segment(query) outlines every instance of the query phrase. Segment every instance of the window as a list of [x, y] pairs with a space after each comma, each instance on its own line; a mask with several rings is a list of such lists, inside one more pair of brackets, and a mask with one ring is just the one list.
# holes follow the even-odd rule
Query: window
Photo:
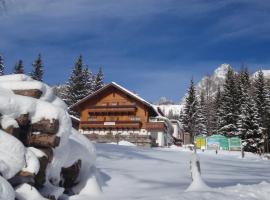
[[131, 121], [140, 121], [140, 117], [135, 116], [131, 116], [129, 117]]
[[116, 102], [112, 102], [111, 105], [114, 106], [118, 105], [118, 103]]
[[92, 115], [89, 115], [88, 120], [89, 121], [96, 121], [97, 119], [97, 117]]

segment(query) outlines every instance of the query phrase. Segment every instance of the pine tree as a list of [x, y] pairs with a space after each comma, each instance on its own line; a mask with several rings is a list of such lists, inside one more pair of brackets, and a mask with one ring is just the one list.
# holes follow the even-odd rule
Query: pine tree
[[32, 72], [30, 74], [32, 78], [39, 81], [43, 81], [43, 64], [41, 56], [41, 54], [39, 54], [37, 58], [33, 63], [33, 65], [32, 63], [33, 68]]
[[93, 90], [94, 92], [98, 90], [104, 86], [104, 76], [102, 71], [102, 67], [101, 69], [100, 67], [98, 72], [94, 78], [94, 84], [93, 88], [94, 88]]
[[[265, 147], [265, 148], [269, 145], [269, 139], [270, 133], [269, 135], [270, 129], [270, 109], [269, 96], [269, 92], [266, 87], [265, 82], [264, 74], [263, 74], [262, 70], [260, 70], [255, 78], [254, 83], [254, 90], [255, 100], [256, 106], [258, 111], [259, 125], [263, 132], [263, 137], [268, 139], [268, 141], [265, 142], [267, 143]], [[269, 150], [270, 149], [265, 149], [267, 150]]]
[[0, 54], [0, 76], [3, 75], [4, 75], [4, 71], [5, 67], [4, 64], [4, 60], [2, 56]]
[[207, 119], [206, 117], [207, 113], [206, 109], [205, 96], [203, 91], [202, 90], [200, 97], [200, 99], [197, 110], [196, 128], [194, 129], [196, 129], [196, 133], [201, 134], [205, 134], [206, 136], [207, 132]]
[[[76, 61], [73, 69], [68, 82], [67, 85], [67, 93], [66, 102], [68, 106], [70, 106], [74, 104], [88, 95], [88, 88], [85, 86], [87, 85], [85, 71], [83, 67], [83, 59], [81, 55], [80, 55], [78, 59]], [[78, 116], [78, 113], [74, 112], [75, 111], [70, 111], [71, 114]]]
[[258, 114], [254, 100], [249, 96], [247, 98], [247, 104], [246, 102], [245, 110], [241, 112], [243, 113], [243, 119], [242, 117], [243, 123], [242, 130], [243, 134], [241, 135], [242, 137], [244, 149], [245, 151], [256, 152], [257, 152], [258, 148], [260, 148], [263, 146], [262, 131], [259, 126], [259, 121]]
[[266, 116], [266, 110], [268, 106], [267, 103], [268, 105], [267, 93], [265, 84], [265, 80], [263, 72], [260, 70], [255, 78], [254, 87], [255, 96], [255, 100], [258, 111], [258, 113], [260, 121], [260, 125], [263, 126], [264, 126], [264, 124]]
[[250, 83], [249, 73], [247, 68], [242, 67], [237, 77], [238, 88], [239, 98], [239, 113], [237, 121], [237, 135], [241, 138], [243, 139], [243, 137], [246, 132], [245, 128], [244, 130], [244, 125], [247, 113], [247, 110], [251, 100], [252, 100], [250, 97], [251, 92], [250, 91], [251, 81]]
[[86, 84], [85, 83], [85, 88], [87, 92], [87, 95], [92, 94], [94, 91], [95, 82], [95, 78], [92, 73], [89, 69], [90, 68], [86, 67], [82, 70], [84, 71], [82, 72], [84, 76], [84, 81]]
[[192, 141], [194, 140], [194, 136], [196, 135], [196, 129], [197, 115], [198, 103], [196, 95], [196, 92], [193, 80], [193, 78], [190, 83], [190, 84], [187, 97], [186, 97], [184, 109], [183, 118], [183, 124], [185, 132], [189, 133]]
[[23, 62], [24, 61], [20, 60], [15, 64], [14, 69], [14, 73], [17, 74], [24, 74], [24, 69]]
[[215, 115], [214, 120], [215, 118], [214, 123], [214, 127], [213, 132], [217, 134], [218, 134], [218, 130], [222, 127], [221, 120], [223, 115], [222, 106], [222, 93], [220, 87], [221, 86], [218, 86], [216, 96], [215, 94], [214, 102], [214, 106], [213, 104], [214, 110], [214, 117]]
[[237, 134], [237, 124], [239, 112], [239, 95], [237, 83], [235, 74], [232, 68], [229, 68], [226, 77], [224, 86], [224, 90], [222, 100], [222, 105], [221, 107], [223, 112], [220, 123], [221, 123], [221, 127], [219, 130], [220, 133], [227, 136], [232, 136]]

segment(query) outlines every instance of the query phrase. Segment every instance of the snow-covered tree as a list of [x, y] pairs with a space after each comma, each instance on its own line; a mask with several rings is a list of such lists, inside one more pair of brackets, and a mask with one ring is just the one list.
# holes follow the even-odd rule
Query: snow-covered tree
[[198, 101], [196, 96], [196, 92], [194, 84], [193, 79], [192, 79], [189, 87], [187, 96], [185, 100], [184, 112], [182, 118], [183, 116], [183, 124], [185, 132], [191, 133], [190, 134], [192, 142], [194, 138], [194, 137], [197, 133], [196, 132], [197, 114], [198, 106]]
[[244, 150], [247, 151], [253, 152], [257, 152], [258, 148], [262, 148], [264, 141], [262, 137], [262, 130], [259, 126], [259, 121], [257, 109], [254, 100], [249, 96], [247, 96], [247, 101], [245, 108], [246, 109], [242, 111], [242, 124], [241, 128], [242, 133], [241, 137], [244, 142], [243, 141]]
[[33, 65], [32, 63], [33, 68], [32, 72], [30, 74], [32, 78], [39, 81], [43, 81], [43, 62], [41, 56], [41, 54], [39, 54], [37, 58], [33, 63]]
[[217, 91], [214, 98], [213, 105], [214, 114], [213, 123], [213, 128], [212, 132], [217, 134], [219, 129], [222, 127], [221, 121], [223, 113], [222, 108], [222, 93], [220, 87], [221, 86], [218, 86]]
[[237, 123], [239, 112], [239, 95], [236, 78], [235, 74], [232, 68], [229, 68], [226, 77], [224, 87], [224, 91], [222, 97], [222, 103], [221, 108], [223, 113], [222, 113], [220, 122], [221, 128], [219, 129], [219, 133], [221, 133], [227, 136], [237, 135]]
[[260, 123], [261, 126], [264, 126], [267, 115], [267, 110], [269, 106], [269, 101], [267, 92], [265, 84], [265, 80], [263, 72], [260, 70], [256, 76], [254, 82], [254, 89], [256, 106], [257, 106]]
[[100, 67], [98, 72], [94, 77], [94, 83], [93, 90], [94, 92], [98, 90], [104, 86], [104, 77], [103, 72], [101, 67]]
[[252, 98], [250, 98], [250, 94], [251, 94], [250, 90], [251, 84], [249, 76], [249, 73], [247, 68], [242, 67], [238, 75], [237, 76], [237, 84], [239, 96], [239, 112], [237, 122], [237, 135], [242, 138], [243, 138], [244, 135], [246, 131], [243, 127], [246, 119], [247, 112], [247, 108], [251, 102]]
[[5, 67], [4, 64], [4, 60], [2, 56], [0, 54], [0, 76], [3, 75], [4, 75], [4, 71]]
[[14, 73], [17, 74], [24, 74], [24, 69], [23, 62], [24, 61], [20, 60], [15, 64], [14, 69]]
[[[263, 138], [268, 138], [268, 142], [267, 140], [266, 143], [269, 143], [270, 131], [270, 108], [269, 89], [266, 87], [265, 82], [265, 78], [263, 73], [261, 69], [257, 74], [254, 81], [254, 96], [256, 105], [258, 112], [259, 124], [263, 132]], [[268, 146], [267, 144], [266, 148]], [[265, 149], [268, 150], [270, 149]]]
[[[76, 61], [73, 69], [67, 84], [67, 88], [66, 101], [67, 105], [70, 106], [74, 104], [80, 100], [87, 96], [89, 91], [88, 84], [86, 76], [86, 71], [88, 71], [84, 69], [83, 60], [82, 56], [80, 55], [78, 59]], [[75, 111], [70, 111], [71, 114], [78, 116], [78, 113], [74, 112]]]
[[87, 90], [87, 95], [92, 94], [94, 92], [95, 82], [95, 78], [92, 73], [88, 67], [86, 67], [84, 68], [82, 73], [83, 73], [85, 85], [85, 89]]
[[202, 90], [200, 97], [198, 106], [197, 111], [196, 128], [196, 133], [199, 134], [207, 134], [207, 113], [205, 99], [205, 95], [203, 91]]

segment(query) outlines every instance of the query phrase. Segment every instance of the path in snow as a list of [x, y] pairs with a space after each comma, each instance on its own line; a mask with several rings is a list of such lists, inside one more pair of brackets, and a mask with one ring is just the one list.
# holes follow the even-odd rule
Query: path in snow
[[[124, 199], [188, 199], [192, 197], [200, 197], [200, 193], [192, 193], [185, 192], [191, 182], [189, 167], [189, 163], [191, 156], [191, 152], [172, 150], [143, 148], [122, 146], [107, 144], [96, 144], [97, 150], [97, 167], [101, 170], [101, 174], [104, 180], [103, 195], [103, 199], [115, 199], [119, 200]], [[199, 153], [199, 158], [201, 162], [202, 177], [209, 186], [213, 187], [236, 186], [238, 183], [243, 184], [257, 184], [263, 181], [270, 182], [270, 162], [255, 156], [248, 156], [244, 159], [240, 159], [240, 152], [235, 154], [229, 155], [220, 154], [216, 155], [212, 152]], [[215, 196], [220, 198], [224, 197], [224, 199], [230, 197], [223, 194], [215, 194], [215, 192], [207, 192], [206, 196], [211, 197]], [[237, 187], [227, 188], [227, 193], [237, 193]]]

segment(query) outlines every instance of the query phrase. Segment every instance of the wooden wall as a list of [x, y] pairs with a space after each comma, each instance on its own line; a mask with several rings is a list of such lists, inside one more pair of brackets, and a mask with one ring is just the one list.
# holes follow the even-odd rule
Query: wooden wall
[[121, 105], [125, 104], [130, 105], [135, 103], [137, 108], [135, 114], [125, 114], [105, 115], [105, 114], [101, 116], [100, 115], [96, 115], [96, 121], [118, 121], [128, 121], [132, 121], [131, 118], [134, 117], [138, 117], [142, 123], [142, 128], [145, 128], [145, 123], [149, 121], [149, 114], [148, 107], [141, 102], [136, 99], [129, 96], [125, 93], [113, 87], [109, 87], [98, 95], [97, 95], [86, 101], [82, 104], [80, 106], [81, 113], [80, 120], [83, 121], [88, 121], [89, 119], [89, 113], [88, 109], [92, 106], [102, 106], [108, 104], [117, 103]]

